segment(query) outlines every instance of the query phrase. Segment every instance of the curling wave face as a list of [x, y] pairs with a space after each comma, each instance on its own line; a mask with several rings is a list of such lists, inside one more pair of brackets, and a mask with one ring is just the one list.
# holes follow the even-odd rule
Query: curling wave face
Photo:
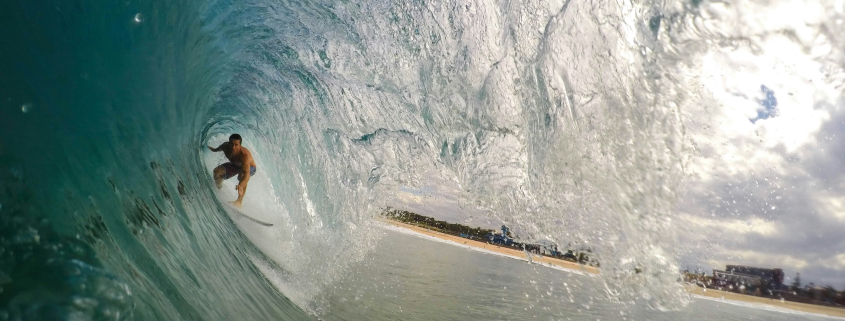
[[[21, 2], [0, 14], [6, 31], [0, 88], [4, 101], [2, 135], [2, 229], [2, 315], [10, 319], [83, 314], [95, 319], [289, 319], [320, 313], [325, 303], [315, 299], [374, 246], [379, 234], [373, 231], [372, 217], [403, 187], [437, 186], [449, 182], [458, 185], [462, 202], [508, 224], [520, 238], [593, 248], [602, 266], [608, 296], [621, 301], [644, 295], [657, 308], [680, 307], [671, 212], [690, 153], [683, 126], [699, 95], [691, 61], [731, 33], [700, 21], [720, 22], [720, 15], [702, 12], [701, 1], [628, 3], [560, 1], [486, 3], [455, 1], [407, 2], [292, 2], [263, 0], [67, 3], [60, 1]], [[261, 205], [253, 211], [274, 221], [273, 228], [250, 225], [228, 211], [208, 172], [222, 160], [204, 149], [237, 131], [256, 157], [259, 171], [245, 202]]]

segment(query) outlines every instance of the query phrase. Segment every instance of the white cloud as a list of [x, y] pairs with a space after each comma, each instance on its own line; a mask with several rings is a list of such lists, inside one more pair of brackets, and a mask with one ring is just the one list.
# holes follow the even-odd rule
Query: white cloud
[[[830, 118], [829, 112], [815, 108], [821, 102], [833, 103], [838, 97], [833, 86], [824, 86], [825, 80], [822, 65], [803, 53], [801, 48], [784, 36], [770, 36], [757, 48], [727, 48], [709, 52], [702, 57], [701, 72], [703, 85], [710, 92], [721, 108], [721, 115], [717, 115], [716, 122], [717, 135], [728, 139], [741, 137], [748, 138], [750, 142], [757, 142], [760, 147], [771, 148], [783, 145], [788, 153], [793, 153], [806, 144], [811, 144], [822, 123]], [[760, 86], [765, 86], [775, 93], [777, 104], [777, 116], [752, 122], [762, 108], [761, 101], [765, 98]], [[736, 152], [736, 146], [732, 148], [724, 146]], [[752, 53], [758, 50], [762, 53]], [[728, 158], [734, 155], [726, 154]]]
[[734, 219], [716, 218], [712, 219], [704, 217], [688, 214], [681, 214], [677, 217], [686, 223], [684, 224], [691, 227], [692, 230], [703, 231], [711, 230], [721, 234], [724, 233], [737, 237], [747, 234], [756, 234], [766, 236], [773, 236], [781, 232], [776, 222], [767, 221], [761, 218], [753, 217], [746, 219]]
[[814, 194], [814, 200], [820, 210], [820, 212], [823, 216], [833, 218], [845, 224], [845, 195], [837, 194], [825, 191], [820, 191]]
[[396, 194], [396, 201], [400, 203], [409, 204], [421, 204], [423, 201], [422, 197], [408, 192], [402, 191], [401, 191]]
[[[685, 122], [688, 136], [699, 154], [689, 165], [688, 195], [681, 204], [684, 212], [677, 217], [688, 231], [686, 239], [692, 243], [686, 258], [704, 258], [713, 268], [723, 268], [725, 264], [743, 264], [793, 269], [786, 274], [806, 271], [816, 278], [834, 275], [845, 270], [845, 255], [840, 253], [845, 240], [840, 231], [845, 227], [845, 184], [841, 179], [845, 152], [836, 141], [845, 135], [845, 129], [838, 122], [845, 120], [842, 103], [845, 74], [841, 66], [843, 60], [842, 39], [828, 31], [830, 21], [844, 21], [845, 2], [801, 1], [795, 0], [737, 5], [709, 2], [703, 4], [702, 16], [696, 26], [703, 35], [713, 37], [707, 43], [709, 50], [691, 61], [684, 73], [700, 82], [701, 98], [687, 111]], [[776, 115], [760, 115], [766, 95], [761, 85], [771, 90], [777, 102]]]
[[763, 253], [750, 250], [728, 250], [723, 254], [728, 261], [720, 262], [722, 267], [726, 264], [736, 264], [762, 266], [785, 268], [796, 270], [800, 270], [810, 266], [810, 262], [804, 259], [785, 254]]
[[837, 255], [826, 259], [822, 259], [818, 261], [819, 265], [830, 269], [837, 270], [841, 270], [845, 269], [845, 253], [841, 253]]

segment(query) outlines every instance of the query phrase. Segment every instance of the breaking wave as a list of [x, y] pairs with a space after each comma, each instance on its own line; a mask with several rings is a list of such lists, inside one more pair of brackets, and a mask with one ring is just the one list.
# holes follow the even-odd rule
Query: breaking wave
[[[754, 46], [764, 32], [738, 35], [731, 32], [743, 25], [735, 16], [752, 15], [705, 1], [669, 2], [543, 1], [538, 2], [398, 1], [387, 2], [254, 0], [75, 2], [52, 0], [16, 2], [0, 14], [4, 31], [0, 83], [3, 102], [0, 148], [0, 247], [2, 319], [177, 319], [291, 319], [322, 312], [325, 303], [315, 299], [374, 246], [379, 237], [371, 219], [405, 187], [455, 185], [462, 204], [508, 224], [522, 240], [547, 240], [593, 250], [602, 267], [607, 297], [622, 302], [642, 296], [658, 309], [682, 306], [686, 299], [679, 286], [672, 209], [682, 190], [682, 179], [695, 149], [684, 129], [707, 98], [695, 74], [702, 68], [695, 58], [722, 47]], [[233, 182], [218, 192], [208, 172], [223, 160], [204, 147], [221, 143], [232, 132], [239, 132], [255, 156], [259, 169], [247, 195], [248, 213], [274, 226], [254, 224], [226, 206]], [[811, 27], [821, 30], [842, 11], [841, 4]], [[840, 35], [826, 34], [829, 44], [841, 44]]]

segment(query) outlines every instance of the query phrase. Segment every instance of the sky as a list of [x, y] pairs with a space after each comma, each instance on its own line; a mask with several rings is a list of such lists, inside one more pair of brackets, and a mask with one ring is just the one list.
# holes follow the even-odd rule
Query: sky
[[[818, 2], [796, 1], [773, 1], [768, 3], [729, 7], [708, 2], [701, 16], [712, 21], [705, 36], [721, 39], [741, 39], [745, 42], [714, 46], [691, 58], [683, 71], [699, 88], [686, 88], [699, 99], [684, 107], [684, 125], [691, 156], [686, 172], [683, 197], [678, 201], [674, 215], [677, 225], [686, 227], [677, 236], [684, 246], [679, 256], [681, 268], [701, 269], [707, 272], [732, 264], [783, 268], [789, 285], [797, 272], [804, 284], [831, 285], [840, 290], [845, 289], [845, 140], [845, 73], [842, 68], [845, 43], [838, 35], [826, 32], [831, 25], [843, 25], [844, 0], [825, 7]], [[464, 208], [458, 203], [456, 187], [445, 185], [436, 187], [402, 188], [396, 202], [409, 210], [468, 225], [496, 228], [500, 223], [487, 220], [484, 213]]]
[[700, 77], [703, 110], [690, 107], [686, 133], [696, 148], [686, 184], [686, 195], [677, 205], [677, 217], [695, 230], [680, 235], [684, 243], [699, 247], [690, 250], [681, 261], [691, 268], [724, 269], [726, 263], [783, 268], [790, 283], [797, 272], [805, 285], [810, 282], [845, 289], [845, 153], [845, 107], [841, 51], [841, 40], [825, 33], [825, 22], [841, 23], [842, 4], [837, 4], [839, 18], [831, 19], [830, 11], [816, 4], [782, 0], [769, 7], [747, 8], [748, 12], [727, 14], [717, 32], [733, 39], [748, 39], [748, 44], [709, 49], [688, 72]]
[[439, 187], [426, 186], [418, 189], [406, 187], [402, 187], [396, 199], [396, 207], [417, 213], [434, 217], [440, 220], [451, 222], [455, 222], [474, 227], [480, 227], [492, 229], [498, 229], [503, 223], [490, 218], [484, 211], [478, 210], [462, 205], [457, 196], [459, 192], [455, 186], [442, 181]]

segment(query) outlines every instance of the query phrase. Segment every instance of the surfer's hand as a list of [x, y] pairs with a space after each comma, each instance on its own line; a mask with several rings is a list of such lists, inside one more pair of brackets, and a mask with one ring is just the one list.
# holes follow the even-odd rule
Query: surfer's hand
[[244, 194], [245, 190], [245, 187], [243, 183], [240, 183], [236, 185], [235, 188], [238, 192], [239, 196]]

